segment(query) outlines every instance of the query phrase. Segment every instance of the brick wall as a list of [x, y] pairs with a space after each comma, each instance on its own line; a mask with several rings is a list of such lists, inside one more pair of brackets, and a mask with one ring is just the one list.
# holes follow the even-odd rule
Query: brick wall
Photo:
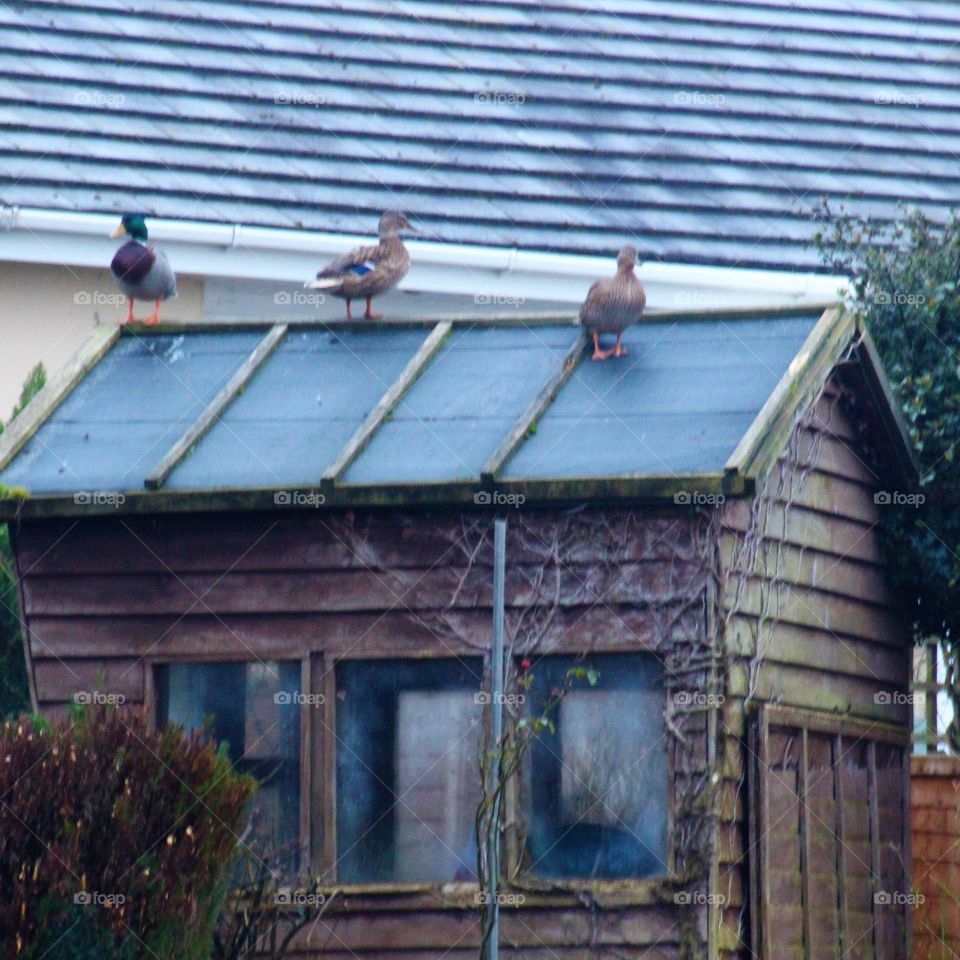
[[917, 904], [913, 916], [913, 955], [916, 960], [954, 960], [960, 955], [960, 757], [934, 756], [912, 756], [911, 772], [912, 876], [913, 892], [923, 897]]

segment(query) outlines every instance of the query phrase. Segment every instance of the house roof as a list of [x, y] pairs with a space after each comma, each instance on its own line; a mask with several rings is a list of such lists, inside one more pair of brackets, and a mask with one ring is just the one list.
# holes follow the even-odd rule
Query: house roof
[[[683, 501], [694, 493], [734, 495], [749, 493], [759, 472], [779, 453], [801, 397], [824, 378], [860, 334], [851, 314], [838, 307], [817, 314], [653, 316], [626, 332], [627, 359], [602, 363], [584, 362], [586, 337], [569, 317], [426, 323], [225, 325], [100, 328], [74, 361], [30, 405], [0, 439], [0, 486], [27, 490], [26, 502], [6, 501], [7, 514], [85, 513], [104, 509], [153, 510], [283, 507], [318, 504], [475, 503], [608, 499]], [[895, 459], [909, 473], [911, 452], [874, 355], [862, 346], [857, 353], [878, 385]]]
[[958, 111], [960, 102], [955, 66], [960, 16], [949, 4], [901, 0], [810, 0], [801, 7], [787, 0], [603, 0], [475, 0], [341, 0], [336, 6], [292, 0], [182, 0], [172, 9], [164, 0], [24, 0], [0, 6], [0, 204], [110, 213], [135, 209], [161, 217], [368, 235], [383, 208], [404, 207], [442, 242], [605, 256], [629, 239], [649, 261], [816, 270], [810, 212], [821, 196], [883, 219], [896, 218], [901, 201], [921, 205], [936, 217], [960, 200]]

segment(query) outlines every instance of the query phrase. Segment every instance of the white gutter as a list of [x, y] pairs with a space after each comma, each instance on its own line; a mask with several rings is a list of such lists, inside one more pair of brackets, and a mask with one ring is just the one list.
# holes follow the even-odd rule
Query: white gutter
[[[414, 240], [408, 243], [413, 265], [402, 287], [427, 292], [580, 303], [592, 282], [613, 272], [614, 257], [592, 257]], [[371, 237], [191, 221], [149, 218], [150, 237], [160, 243], [179, 274], [293, 282], [302, 282], [314, 276], [320, 264], [357, 244], [373, 242]], [[651, 262], [638, 268], [652, 310], [714, 310], [813, 305], [834, 301], [847, 286], [847, 278], [817, 274]], [[0, 260], [106, 268], [117, 245], [107, 237], [120, 218], [115, 215], [80, 213], [34, 208], [0, 207]]]

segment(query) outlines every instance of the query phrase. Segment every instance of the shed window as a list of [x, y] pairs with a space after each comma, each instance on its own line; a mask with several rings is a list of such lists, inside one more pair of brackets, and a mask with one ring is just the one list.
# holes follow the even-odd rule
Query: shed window
[[239, 770], [254, 775], [260, 784], [253, 801], [252, 822], [255, 830], [272, 844], [274, 853], [289, 872], [297, 870], [300, 814], [300, 720], [299, 711], [300, 666], [298, 662], [177, 663], [157, 668], [158, 722], [181, 724], [189, 730], [206, 729], [217, 742], [227, 744], [230, 758]]
[[[556, 735], [544, 734], [533, 745], [525, 781], [528, 830], [526, 852], [531, 873], [554, 878], [641, 878], [667, 871], [668, 774], [662, 672], [659, 661], [651, 655], [608, 655], [591, 658], [590, 665], [600, 673], [596, 686], [575, 682], [555, 713]], [[583, 663], [567, 657], [546, 657], [535, 662], [527, 712], [540, 715], [553, 690], [562, 687], [568, 670]]]
[[337, 877], [342, 882], [448, 882], [475, 878], [476, 856], [473, 835], [475, 813], [480, 797], [478, 754], [483, 710], [476, 693], [481, 690], [482, 666], [480, 660], [406, 661], [342, 661], [336, 668], [337, 698]]

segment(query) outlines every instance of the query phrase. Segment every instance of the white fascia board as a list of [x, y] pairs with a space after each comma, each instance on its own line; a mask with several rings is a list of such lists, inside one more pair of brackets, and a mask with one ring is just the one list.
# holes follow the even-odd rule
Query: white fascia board
[[[411, 239], [408, 244], [413, 266], [401, 286], [418, 291], [559, 301], [579, 305], [592, 282], [613, 272], [614, 258], [589, 257]], [[187, 275], [302, 282], [312, 278], [323, 263], [355, 245], [372, 242], [372, 237], [202, 222], [149, 218], [150, 237], [162, 245], [176, 272]], [[716, 310], [815, 305], [836, 301], [848, 288], [848, 280], [842, 276], [654, 262], [642, 264], [637, 271], [646, 289], [650, 310]], [[118, 223], [118, 216], [16, 207], [0, 209], [0, 260], [106, 268], [118, 244], [108, 236]]]

